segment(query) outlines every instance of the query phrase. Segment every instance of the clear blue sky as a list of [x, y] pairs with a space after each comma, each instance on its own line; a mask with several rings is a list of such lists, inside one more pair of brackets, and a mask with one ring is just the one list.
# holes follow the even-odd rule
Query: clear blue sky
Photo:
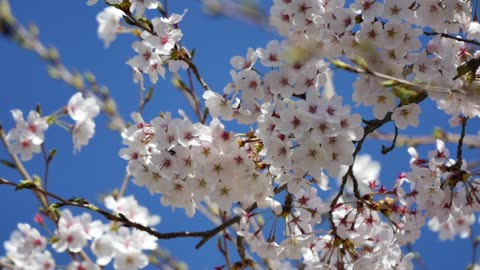
[[[40, 38], [44, 44], [58, 47], [63, 62], [68, 68], [82, 72], [87, 71], [94, 73], [99, 83], [108, 86], [124, 118], [128, 119], [130, 113], [138, 108], [138, 88], [132, 81], [130, 67], [124, 63], [136, 53], [130, 48], [134, 39], [130, 36], [120, 34], [107, 50], [96, 34], [97, 24], [95, 17], [103, 8], [102, 2], [93, 7], [86, 7], [86, 0], [72, 1], [41, 1], [15, 0], [11, 3], [13, 12], [22, 24], [34, 23], [40, 28]], [[98, 197], [119, 187], [124, 176], [126, 162], [117, 155], [121, 145], [120, 135], [106, 128], [106, 118], [102, 116], [97, 119], [97, 131], [93, 140], [74, 156], [71, 137], [58, 127], [52, 125], [47, 132], [46, 143], [47, 148], [57, 147], [58, 153], [52, 164], [49, 183], [51, 191], [66, 198], [83, 197], [99, 205]], [[244, 23], [223, 18], [209, 17], [202, 13], [200, 1], [169, 1], [169, 11], [179, 13], [188, 8], [188, 12], [180, 26], [184, 34], [182, 44], [191, 49], [196, 48], [195, 61], [208, 84], [219, 93], [230, 80], [230, 58], [235, 55], [244, 55], [249, 47], [264, 47], [269, 40], [279, 38], [275, 34]], [[10, 109], [19, 108], [26, 113], [40, 103], [45, 113], [50, 113], [65, 105], [74, 91], [62, 82], [53, 80], [48, 77], [44, 63], [35, 55], [20, 48], [12, 42], [1, 37], [0, 42], [0, 56], [1, 62], [0, 119], [7, 131], [12, 125]], [[426, 230], [422, 230], [423, 237], [414, 248], [421, 252], [428, 269], [462, 269], [469, 263], [471, 256], [471, 244], [470, 240], [439, 242], [436, 235]], [[15, 192], [7, 187], [0, 187], [0, 200], [3, 216], [0, 223], [0, 242], [7, 240], [18, 222], [31, 222], [38, 205], [33, 195], [27, 191]], [[130, 184], [126, 194], [135, 194], [140, 203], [148, 206], [151, 211], [161, 215], [163, 221], [156, 228], [163, 232], [183, 230], [203, 230], [213, 228], [213, 224], [197, 213], [193, 221], [186, 218], [182, 209], [172, 210], [161, 206], [158, 196], [153, 197], [144, 189]], [[177, 239], [158, 242], [164, 247], [170, 250], [176, 258], [186, 261], [192, 269], [210, 269], [225, 262], [215, 250], [215, 239], [198, 251], [193, 248], [198, 240]], [[168, 80], [164, 81], [160, 79], [153, 97], [144, 114], [146, 120], [153, 118], [159, 111], [171, 111], [175, 116], [178, 108], [183, 108], [191, 115], [183, 96], [171, 86]], [[376, 142], [367, 142], [366, 151], [382, 162], [381, 181], [388, 185], [402, 171], [408, 170], [409, 157], [405, 148], [396, 149], [391, 155], [384, 157], [379, 155], [380, 144]], [[432, 106], [423, 112], [420, 122], [425, 126], [420, 130], [406, 130], [415, 134], [430, 134], [435, 125], [444, 126], [447, 118]], [[337, 73], [335, 80], [338, 93], [344, 95], [345, 103], [350, 100], [352, 75]], [[43, 161], [39, 155], [25, 164], [32, 174], [43, 176]], [[19, 176], [11, 169], [0, 167], [0, 176], [17, 182]], [[478, 157], [478, 150], [467, 152], [470, 157]], [[7, 159], [4, 148], [0, 152], [0, 159]], [[419, 149], [428, 150], [434, 149], [432, 145]], [[0, 255], [5, 252], [0, 245]]]

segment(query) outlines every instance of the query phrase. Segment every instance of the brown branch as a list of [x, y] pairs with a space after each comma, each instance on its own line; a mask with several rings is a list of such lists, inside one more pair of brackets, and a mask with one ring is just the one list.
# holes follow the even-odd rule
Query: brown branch
[[[195, 112], [198, 117], [200, 122], [204, 123], [207, 117], [206, 113], [202, 114], [199, 99], [194, 90], [193, 83], [191, 77], [191, 72], [193, 72], [197, 80], [206, 91], [211, 90], [201, 75], [197, 67], [193, 62], [191, 56], [190, 58], [189, 53], [184, 50], [180, 42], [178, 43], [179, 47], [174, 52], [176, 56], [174, 59], [184, 61], [189, 67], [188, 71], [188, 75], [190, 87], [180, 88]], [[133, 25], [150, 33], [151, 35], [158, 36], [156, 32], [151, 28], [150, 24], [140, 21], [132, 15], [128, 7], [129, 6], [123, 6], [123, 4], [117, 4], [113, 5], [109, 4], [121, 10], [126, 14], [124, 18], [127, 24]], [[168, 17], [168, 12], [164, 6], [160, 11], [164, 17]], [[141, 98], [141, 111], [144, 105]], [[176, 24], [173, 26], [178, 29], [178, 25]], [[165, 5], [167, 2], [165, 0]]]
[[458, 170], [461, 170], [462, 165], [463, 161], [463, 150], [464, 140], [466, 133], [466, 127], [468, 118], [466, 117], [461, 117], [461, 132], [457, 147], [457, 161], [455, 165], [457, 166]]
[[[239, 222], [241, 218], [240, 216], [235, 216], [215, 228], [211, 230], [207, 231], [207, 233], [195, 247], [197, 249], [201, 248], [204, 244], [214, 236], [232, 225]], [[277, 194], [281, 192], [286, 189], [287, 185], [283, 185], [278, 187], [274, 189], [274, 194]], [[255, 202], [254, 204], [245, 210], [245, 211], [249, 213], [256, 209], [257, 208], [257, 204]]]
[[444, 33], [432, 32], [426, 32], [426, 31], [422, 33], [427, 36], [432, 36], [437, 35], [446, 38], [455, 40], [475, 45], [480, 46], [480, 42], [471, 39], [467, 39], [456, 36]]
[[[56, 209], [67, 206], [76, 207], [95, 212], [101, 215], [111, 221], [122, 223], [125, 227], [132, 227], [145, 232], [159, 239], [171, 239], [183, 237], [184, 238], [193, 238], [197, 237], [203, 239], [194, 247], [197, 249], [204, 245], [207, 241], [220, 232], [223, 231], [232, 225], [239, 222], [241, 217], [240, 216], [236, 216], [226, 221], [222, 224], [210, 230], [193, 232], [177, 232], [161, 233], [147, 226], [131, 221], [122, 214], [115, 215], [94, 205], [86, 200], [81, 198], [73, 198], [68, 200], [48, 191], [46, 191], [39, 187], [32, 181], [27, 180], [19, 184], [14, 183], [0, 177], [0, 185], [6, 185], [14, 187], [17, 190], [27, 189], [44, 195], [52, 198], [58, 201], [47, 208], [47, 209], [56, 208]], [[286, 185], [275, 188], [275, 195], [286, 189]], [[257, 204], [254, 204], [246, 210], [250, 212], [257, 208]]]
[[387, 147], [383, 145], [382, 144], [382, 148], [381, 153], [384, 155], [388, 154], [391, 151], [396, 147], [396, 145], [398, 137], [398, 127], [396, 126], [394, 126], [395, 132], [394, 130], [394, 135], [393, 139], [391, 143], [391, 146]]
[[17, 190], [28, 189], [52, 198], [58, 201], [47, 208], [59, 208], [67, 206], [77, 207], [95, 212], [103, 216], [110, 221], [119, 222], [128, 227], [132, 227], [150, 234], [158, 239], [169, 239], [181, 237], [205, 237], [211, 234], [212, 230], [208, 231], [194, 232], [182, 232], [160, 233], [149, 227], [132, 221], [127, 218], [122, 214], [115, 215], [108, 212], [108, 211], [101, 209], [84, 199], [79, 198], [65, 199], [53, 193], [44, 190], [39, 187], [32, 181], [27, 180], [19, 184], [12, 182], [0, 177], [0, 185], [6, 185], [14, 187]]
[[372, 70], [367, 67], [361, 67], [353, 66], [344, 62], [340, 60], [330, 60], [331, 63], [338, 68], [354, 73], [373, 76], [379, 79], [383, 79], [390, 84], [387, 86], [405, 86], [409, 87], [408, 90], [411, 90], [421, 94], [422, 93], [434, 92], [450, 94], [448, 93], [459, 93], [468, 96], [476, 95], [476, 93], [470, 92], [460, 89], [454, 89], [438, 86], [422, 84], [416, 83], [406, 80], [388, 75]]
[[184, 55], [179, 55], [179, 60], [181, 60], [188, 64], [189, 68], [191, 69], [195, 76], [197, 80], [201, 85], [203, 87], [205, 91], [211, 91], [210, 87], [208, 85], [204, 80], [199, 71], [197, 67], [191, 60], [191, 59]]
[[193, 109], [200, 123], [204, 124], [206, 120], [207, 115], [204, 115], [201, 108], [200, 101], [193, 88], [193, 82], [191, 74], [192, 73], [191, 69], [188, 69], [188, 74], [190, 87], [188, 87], [184, 81], [177, 75], [174, 75], [173, 78], [172, 82], [177, 89], [179, 89], [184, 96], [187, 101]]
[[[376, 119], [368, 121], [363, 121], [367, 124], [364, 128], [364, 134], [362, 139], [358, 141], [355, 149], [352, 155], [354, 159], [353, 163], [349, 167], [347, 173], [343, 176], [339, 191], [338, 192], [332, 201], [330, 205], [329, 215], [329, 219], [332, 229], [333, 234], [336, 234], [336, 226], [333, 221], [333, 213], [341, 196], [343, 195], [344, 189], [349, 178], [351, 178], [353, 183], [353, 187], [354, 195], [358, 200], [362, 200], [362, 199], [358, 190], [358, 182], [355, 177], [353, 172], [353, 168], [355, 161], [355, 159], [359, 152], [360, 152], [367, 137], [388, 122], [392, 121], [392, 112], [388, 112], [383, 119]], [[414, 103], [419, 103], [427, 98], [427, 94], [424, 92], [420, 92], [416, 99], [411, 102]]]
[[[0, 124], [0, 139], [2, 142], [6, 151], [9, 155], [15, 166], [15, 168], [19, 173], [23, 179], [24, 180], [29, 180], [33, 182], [33, 179], [23, 165], [23, 164], [17, 156], [11, 151], [11, 147], [6, 137], [6, 136], [5, 132], [1, 123]], [[47, 199], [42, 193], [38, 192], [34, 192], [42, 207], [46, 210], [48, 209], [48, 201]], [[49, 213], [49, 218], [54, 218], [54, 216]]]
[[[403, 146], [407, 145], [410, 146], [414, 146], [430, 144], [436, 144], [437, 137], [430, 135], [412, 136], [402, 135], [398, 134], [396, 144], [398, 146]], [[464, 145], [471, 147], [480, 147], [480, 140], [477, 136], [469, 135], [464, 136]], [[390, 134], [382, 133], [377, 131], [370, 134], [370, 138], [373, 139], [387, 141], [392, 141], [394, 138], [394, 134]], [[460, 136], [459, 134], [449, 133], [442, 133], [441, 137], [437, 138], [447, 142], [458, 143]]]

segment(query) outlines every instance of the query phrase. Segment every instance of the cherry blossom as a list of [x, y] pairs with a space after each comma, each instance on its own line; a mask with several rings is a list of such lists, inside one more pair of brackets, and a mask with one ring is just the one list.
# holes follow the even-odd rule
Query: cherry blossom
[[[413, 253], [406, 253], [405, 246], [419, 240], [422, 227], [427, 227], [442, 240], [469, 237], [479, 209], [480, 187], [462, 154], [463, 134], [458, 142], [457, 155], [451, 155], [446, 143], [438, 138], [434, 148], [425, 154], [412, 147], [407, 150], [410, 155], [410, 169], [389, 180], [379, 180], [381, 164], [365, 154], [365, 141], [381, 128], [394, 130], [395, 137], [392, 148], [383, 147], [382, 154], [391, 151], [398, 137], [408, 127], [418, 127], [424, 99], [435, 100], [438, 109], [450, 115], [450, 126], [464, 129], [467, 121], [479, 120], [480, 110], [478, 102], [477, 60], [480, 53], [469, 47], [473, 42], [462, 38], [476, 39], [480, 38], [480, 27], [473, 17], [469, 1], [359, 0], [354, 1], [334, 0], [274, 0], [268, 20], [282, 37], [246, 51], [246, 55], [231, 57], [230, 82], [219, 92], [210, 89], [199, 74], [192, 53], [182, 45], [183, 33], [180, 23], [187, 12], [170, 14], [155, 0], [107, 0], [109, 6], [97, 15], [99, 37], [107, 48], [119, 32], [135, 33], [137, 39], [131, 46], [135, 53], [127, 62], [141, 90], [146, 88], [145, 73], [153, 84], [170, 76], [181, 77], [185, 71], [206, 89], [198, 100], [194, 89], [186, 89], [199, 116], [200, 122], [189, 118], [181, 108], [177, 115], [167, 112], [150, 119], [138, 112], [131, 113], [132, 124], [121, 130], [122, 149], [117, 153], [125, 161], [126, 171], [134, 184], [146, 188], [164, 206], [183, 209], [188, 217], [194, 217], [208, 206], [210, 218], [217, 223], [235, 221], [222, 229], [225, 242], [237, 238], [234, 246], [246, 245], [240, 251], [267, 263], [256, 268], [293, 269], [289, 261], [296, 261], [307, 269], [412, 269]], [[105, 207], [112, 213], [107, 224], [93, 218], [88, 212], [74, 216], [69, 209], [53, 209], [55, 230], [49, 242], [38, 231], [27, 224], [21, 223], [5, 244], [6, 257], [1, 259], [17, 269], [55, 269], [55, 261], [46, 247], [50, 246], [57, 252], [69, 252], [74, 259], [66, 269], [102, 269], [110, 265], [119, 270], [141, 269], [150, 264], [148, 252], [158, 247], [154, 226], [160, 222], [160, 218], [138, 203], [133, 195], [126, 196], [122, 193], [104, 196]], [[13, 153], [25, 160], [40, 152], [49, 123], [53, 122], [71, 131], [76, 152], [90, 141], [95, 133], [95, 119], [103, 104], [86, 89], [72, 96], [62, 111], [45, 117], [32, 110], [25, 121], [20, 109], [11, 110], [16, 126], [6, 135]], [[331, 75], [339, 69], [355, 73], [357, 77], [351, 92], [355, 107], [344, 104], [346, 91], [332, 91], [328, 85]], [[149, 19], [145, 10], [158, 8], [162, 16]], [[236, 133], [228, 122], [234, 120], [247, 131]], [[357, 113], [361, 106], [370, 107], [374, 117]], [[57, 118], [68, 115], [76, 122], [71, 126]], [[92, 260], [77, 256], [89, 249]], [[127, 227], [115, 217], [132, 222], [135, 226]], [[87, 5], [93, 5], [98, 1], [88, 0]], [[94, 209], [92, 205], [74, 205]]]
[[39, 115], [36, 111], [32, 111], [29, 113], [27, 121], [24, 120], [22, 111], [16, 109], [11, 111], [13, 117], [15, 121], [15, 127], [9, 131], [6, 137], [8, 141], [12, 141], [12, 151], [16, 154], [20, 154], [22, 160], [30, 160], [34, 153], [39, 153], [41, 150], [41, 145], [44, 141], [44, 133], [48, 128], [47, 120]]
[[99, 24], [98, 30], [98, 34], [100, 38], [105, 42], [105, 47], [109, 47], [110, 43], [115, 39], [120, 27], [120, 20], [124, 14], [123, 12], [113, 7], [106, 7], [102, 12], [97, 15], [97, 20]]
[[405, 105], [394, 109], [392, 116], [392, 118], [395, 122], [395, 125], [400, 129], [404, 129], [409, 125], [416, 127], [418, 126], [418, 116], [420, 113], [420, 108], [417, 104], [413, 103], [414, 104]]

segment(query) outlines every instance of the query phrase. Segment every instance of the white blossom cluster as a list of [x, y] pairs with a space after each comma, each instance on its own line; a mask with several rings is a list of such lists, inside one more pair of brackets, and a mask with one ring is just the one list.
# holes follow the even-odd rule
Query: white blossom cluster
[[[143, 77], [142, 72], [148, 74], [151, 82], [154, 84], [158, 81], [158, 76], [165, 77], [165, 70], [164, 65], [168, 63], [168, 67], [171, 72], [175, 72], [179, 70], [189, 68], [186, 63], [172, 58], [171, 54], [174, 47], [181, 39], [183, 35], [182, 31], [174, 26], [180, 22], [187, 11], [185, 10], [183, 14], [173, 14], [167, 18], [156, 18], [152, 20], [153, 30], [149, 31], [144, 30], [140, 36], [142, 41], [137, 41], [132, 44], [132, 48], [139, 54], [127, 62], [132, 68], [135, 82], [139, 83], [143, 89]], [[121, 32], [122, 27], [120, 22], [125, 14], [122, 10], [109, 6], [96, 16], [99, 24], [98, 31], [99, 37], [103, 39], [107, 48], [116, 37], [117, 33]], [[155, 9], [158, 5], [158, 1], [153, 0], [143, 1], [131, 0], [130, 12], [135, 11], [136, 17], [141, 17], [144, 13], [145, 9]], [[115, 0], [106, 1], [111, 4], [119, 4], [123, 1]]]
[[20, 154], [21, 160], [30, 160], [34, 153], [39, 153], [41, 150], [41, 145], [44, 141], [44, 132], [48, 129], [48, 125], [46, 119], [41, 117], [37, 111], [30, 111], [27, 121], [23, 118], [22, 110], [14, 109], [11, 112], [15, 122], [15, 127], [7, 133], [7, 139], [11, 142], [12, 152], [16, 154]]
[[[84, 98], [82, 93], [78, 92], [71, 97], [64, 111], [58, 112], [49, 116], [41, 117], [37, 111], [30, 111], [27, 121], [23, 119], [23, 114], [21, 110], [15, 109], [11, 111], [16, 126], [8, 132], [7, 139], [11, 144], [11, 151], [15, 154], [20, 154], [21, 159], [26, 161], [31, 159], [34, 153], [41, 153], [41, 146], [44, 142], [44, 133], [52, 123], [56, 123], [72, 133], [72, 137], [75, 151], [78, 151], [83, 146], [88, 144], [89, 140], [93, 137], [95, 130], [95, 122], [92, 120], [100, 113], [100, 108], [95, 98], [93, 97]], [[65, 114], [67, 114], [76, 122], [72, 126], [58, 119]]]
[[[144, 251], [153, 250], [157, 247], [156, 238], [146, 232], [135, 229], [130, 229], [114, 222], [105, 224], [98, 220], [92, 220], [92, 216], [88, 213], [83, 213], [78, 216], [74, 216], [69, 209], [60, 211], [57, 228], [52, 236], [48, 239], [41, 235], [39, 231], [28, 224], [20, 223], [17, 231], [13, 232], [9, 241], [5, 242], [6, 256], [0, 259], [2, 265], [10, 266], [11, 269], [26, 270], [53, 270], [57, 268], [54, 258], [47, 248], [48, 242], [56, 252], [68, 252], [78, 255], [82, 260], [73, 260], [67, 266], [66, 270], [99, 270], [113, 262], [113, 268], [119, 270], [134, 270], [144, 268], [149, 262], [148, 258]], [[116, 214], [121, 214], [133, 221], [146, 226], [155, 226], [159, 221], [159, 216], [151, 215], [146, 208], [140, 206], [132, 196], [124, 197], [117, 199], [109, 196], [105, 198], [105, 206]], [[85, 254], [86, 247], [90, 247], [91, 252], [96, 256], [96, 261], [91, 261]], [[45, 223], [41, 221], [44, 227]]]
[[[134, 123], [121, 133], [124, 147], [118, 154], [128, 162], [127, 172], [133, 176], [135, 184], [146, 187], [151, 194], [160, 194], [162, 205], [183, 208], [190, 218], [202, 202], [213, 204], [226, 213], [238, 215], [241, 220], [231, 228], [249, 245], [249, 251], [270, 262], [272, 269], [287, 269], [287, 260], [299, 260], [306, 269], [412, 269], [413, 253], [403, 254], [402, 247], [419, 239], [421, 228], [426, 225], [443, 239], [468, 236], [480, 204], [478, 182], [468, 170], [466, 160], [452, 158], [441, 139], [427, 159], [422, 159], [414, 148], [409, 148], [411, 172], [401, 174], [390, 190], [375, 180], [379, 166], [357, 153], [369, 131], [363, 125], [377, 121], [394, 121], [396, 131], [418, 126], [421, 100], [414, 99], [424, 92], [437, 103], [438, 108], [451, 116], [450, 125], [454, 127], [480, 115], [478, 81], [467, 77], [479, 75], [476, 68], [463, 73], [462, 69], [471, 67], [480, 54], [472, 50], [461, 37], [480, 38], [480, 25], [473, 20], [470, 0], [354, 0], [274, 0], [270, 13], [270, 22], [283, 37], [282, 41], [272, 40], [263, 48], [248, 48], [246, 56], [231, 57], [231, 81], [220, 94], [208, 89], [202, 96], [213, 119], [208, 124], [194, 123], [180, 110], [181, 118], [172, 118], [171, 113], [163, 113], [150, 121], [145, 121], [139, 112], [130, 114]], [[59, 219], [52, 246], [58, 252], [80, 253], [90, 241], [92, 251], [97, 257], [96, 263], [75, 261], [70, 265], [71, 269], [99, 269], [113, 261], [114, 269], [141, 269], [149, 263], [143, 251], [156, 249], [155, 239], [144, 231], [93, 221], [88, 213], [76, 217], [65, 209]], [[138, 54], [128, 61], [134, 72], [134, 79], [143, 86], [143, 73], [148, 73], [151, 83], [157, 83], [158, 75], [165, 77], [165, 63], [173, 73], [190, 67], [186, 60], [177, 58], [177, 54], [189, 52], [178, 43], [184, 35], [178, 26], [185, 13], [151, 20], [151, 29], [144, 28], [132, 46]], [[5, 245], [7, 252], [6, 260], [19, 269], [53, 269], [55, 264], [46, 248], [46, 240], [36, 230], [25, 224], [20, 224], [19, 229]], [[14, 150], [26, 160], [38, 152], [48, 125], [46, 120], [33, 111], [26, 122], [19, 110], [13, 110], [16, 126], [9, 134]], [[333, 71], [329, 63], [339, 59], [360, 67], [362, 71], [353, 85], [352, 99], [359, 105], [371, 106], [375, 120], [367, 121], [342, 102], [342, 97], [326, 88]], [[158, 1], [128, 1], [106, 0], [111, 5], [97, 15], [99, 36], [107, 47], [124, 28], [120, 22], [126, 13], [115, 6], [128, 2], [130, 12], [141, 18], [147, 9], [157, 9]], [[86, 144], [93, 134], [93, 119], [100, 111], [94, 100], [77, 93], [69, 102], [67, 112], [76, 122], [73, 132], [75, 148]], [[104, 201], [110, 210], [144, 226], [154, 226], [159, 220], [137, 204], [133, 196], [116, 199], [109, 197]], [[246, 135], [227, 131], [221, 121], [231, 120], [253, 127]], [[339, 178], [342, 193], [335, 199], [320, 195], [331, 189], [329, 178]], [[260, 224], [255, 217], [261, 213], [274, 225]], [[440, 33], [453, 37], [459, 35], [458, 39], [441, 37]], [[419, 39], [424, 35], [433, 37], [426, 41]]]

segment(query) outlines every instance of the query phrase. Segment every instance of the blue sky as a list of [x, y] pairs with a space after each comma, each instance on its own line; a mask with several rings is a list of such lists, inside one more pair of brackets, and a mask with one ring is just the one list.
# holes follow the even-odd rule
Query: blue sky
[[[119, 110], [125, 119], [138, 108], [138, 87], [132, 81], [130, 67], [124, 63], [136, 53], [130, 47], [135, 38], [120, 34], [107, 50], [102, 41], [97, 38], [95, 15], [103, 9], [103, 3], [88, 8], [85, 1], [40, 1], [16, 0], [11, 2], [13, 14], [24, 24], [33, 23], [40, 28], [40, 38], [44, 44], [58, 47], [63, 62], [69, 69], [81, 72], [90, 71], [95, 75], [99, 84], [108, 86], [112, 95], [118, 103]], [[125, 161], [118, 156], [118, 151], [121, 147], [121, 139], [118, 133], [108, 130], [106, 118], [101, 115], [97, 120], [97, 132], [93, 140], [77, 154], [73, 154], [73, 147], [70, 136], [57, 126], [50, 127], [47, 133], [46, 145], [48, 149], [56, 146], [58, 153], [52, 164], [49, 184], [51, 191], [66, 198], [83, 197], [99, 205], [98, 197], [120, 186], [125, 173]], [[252, 25], [220, 17], [208, 17], [201, 10], [200, 1], [169, 1], [169, 12], [181, 13], [186, 8], [190, 9], [180, 26], [184, 34], [182, 44], [190, 49], [196, 48], [195, 62], [210, 87], [219, 93], [230, 80], [230, 58], [235, 55], [244, 55], [249, 47], [263, 47], [270, 39], [280, 39], [275, 34]], [[0, 120], [7, 130], [13, 125], [10, 109], [19, 108], [26, 113], [40, 103], [45, 114], [63, 107], [75, 91], [62, 82], [53, 80], [48, 77], [44, 63], [36, 56], [2, 37], [0, 41], [0, 57], [2, 64], [0, 75], [2, 86], [0, 93]], [[415, 245], [429, 269], [460, 269], [471, 261], [471, 240], [439, 242], [437, 236], [427, 230], [422, 230], [424, 237]], [[7, 187], [0, 187], [0, 200], [3, 216], [0, 225], [0, 242], [7, 240], [18, 222], [31, 222], [38, 205], [33, 195], [27, 191], [15, 192]], [[151, 197], [146, 189], [130, 185], [126, 194], [135, 194], [140, 203], [148, 206], [151, 211], [161, 215], [163, 221], [156, 228], [163, 232], [183, 230], [203, 230], [213, 228], [213, 224], [198, 214], [191, 220], [186, 218], [182, 209], [172, 210], [161, 206], [158, 196]], [[197, 240], [177, 239], [158, 242], [164, 247], [170, 250], [174, 257], [185, 261], [194, 269], [210, 269], [225, 262], [215, 249], [215, 239], [198, 251], [193, 248]], [[145, 110], [144, 119], [149, 120], [161, 111], [170, 111], [175, 115], [179, 108], [185, 109], [188, 114], [192, 113], [181, 94], [172, 87], [169, 81], [159, 81], [152, 100]], [[365, 145], [366, 152], [382, 162], [381, 180], [387, 184], [402, 171], [408, 170], [409, 156], [405, 148], [399, 148], [387, 157], [379, 156], [380, 143], [371, 141]], [[435, 126], [445, 127], [447, 117], [431, 105], [423, 109], [420, 121], [425, 124], [418, 130], [407, 129], [410, 134], [430, 134]], [[340, 72], [335, 77], [335, 88], [347, 103], [350, 99], [353, 75]], [[25, 164], [32, 174], [43, 176], [43, 160], [38, 156]], [[5, 167], [0, 167], [0, 176], [13, 181], [19, 180], [17, 173]], [[471, 157], [479, 157], [478, 151], [472, 150], [466, 152]], [[4, 148], [0, 152], [0, 159], [7, 159]], [[435, 146], [431, 145], [420, 150], [431, 150]], [[353, 108], [357, 111], [364, 112], [361, 108]], [[471, 126], [471, 132], [479, 127]], [[387, 126], [391, 133], [393, 126]], [[4, 251], [0, 246], [0, 255]]]

